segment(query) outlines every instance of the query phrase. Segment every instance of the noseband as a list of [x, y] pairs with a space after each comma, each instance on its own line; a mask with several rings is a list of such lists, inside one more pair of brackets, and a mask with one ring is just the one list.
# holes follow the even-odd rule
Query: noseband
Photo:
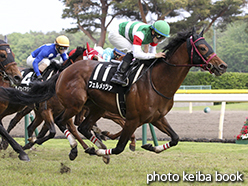
[[0, 63], [0, 68], [1, 66], [0, 72], [0, 76], [2, 76], [3, 81], [9, 80], [11, 86], [15, 86], [15, 84], [12, 77], [9, 76], [6, 72], [6, 66], [14, 64], [16, 64], [16, 63], [12, 54], [12, 52], [9, 46], [9, 44], [5, 43], [1, 43], [0, 46], [0, 50], [5, 50], [7, 53], [7, 58], [1, 62]]
[[[204, 42], [202, 42], [203, 43], [208, 46], [208, 51], [205, 55], [201, 55], [201, 54], [197, 48], [196, 45], [197, 42], [201, 42], [200, 40], [204, 40], [205, 42], [205, 38], [203, 37], [201, 37], [197, 39], [194, 41], [193, 42], [193, 38], [191, 35], [190, 39], [190, 43], [192, 48], [191, 49], [190, 55], [191, 61], [191, 65], [193, 66], [197, 66], [199, 65], [205, 69], [203, 70], [207, 70], [208, 69], [211, 74], [211, 68], [209, 68], [209, 62], [215, 55], [216, 57], [216, 54], [208, 44]], [[193, 64], [194, 51], [195, 49], [195, 51], [205, 64]], [[214, 53], [211, 57], [207, 59], [207, 57], [211, 54]], [[200, 44], [202, 44], [200, 43], [198, 43]]]
[[[209, 64], [209, 61], [216, 55], [210, 45], [209, 45], [205, 42], [205, 38], [203, 37], [201, 37], [197, 39], [194, 41], [192, 36], [189, 36], [191, 37], [187, 39], [187, 48], [189, 56], [191, 63], [189, 64], [172, 64], [167, 61], [163, 59], [164, 62], [168, 65], [176, 67], [201, 67], [205, 70], [209, 70], [210, 74], [211, 73], [212, 65]], [[201, 54], [197, 48], [197, 46], [200, 44], [205, 44], [208, 48], [209, 49], [207, 53], [203, 55]], [[199, 61], [198, 57], [202, 58], [200, 59], [206, 64], [197, 64], [193, 62]], [[213, 53], [214, 53], [211, 57], [207, 59], [208, 56]], [[195, 51], [197, 55], [195, 55], [194, 51]]]

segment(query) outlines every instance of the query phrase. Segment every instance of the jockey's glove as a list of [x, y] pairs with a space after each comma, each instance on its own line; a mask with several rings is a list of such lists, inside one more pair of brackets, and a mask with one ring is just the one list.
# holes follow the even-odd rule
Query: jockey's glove
[[39, 75], [37, 78], [38, 81], [43, 81], [43, 79], [42, 75]]

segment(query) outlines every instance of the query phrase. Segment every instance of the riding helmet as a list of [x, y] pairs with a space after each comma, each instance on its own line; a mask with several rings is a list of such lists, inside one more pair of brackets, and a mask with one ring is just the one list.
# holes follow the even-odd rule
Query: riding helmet
[[66, 35], [62, 35], [60, 36], [59, 36], [56, 38], [55, 43], [56, 44], [60, 46], [69, 47], [69, 41], [68, 37], [64, 36]]
[[151, 26], [152, 29], [157, 33], [165, 37], [170, 37], [169, 32], [170, 34], [170, 28], [169, 24], [165, 21], [161, 20], [157, 20], [159, 21], [154, 22]]

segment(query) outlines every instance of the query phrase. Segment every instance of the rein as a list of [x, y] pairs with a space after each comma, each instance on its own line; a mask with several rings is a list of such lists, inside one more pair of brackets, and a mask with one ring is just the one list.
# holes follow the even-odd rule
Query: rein
[[[216, 57], [216, 53], [214, 53], [211, 57], [206, 60], [201, 54], [198, 50], [195, 44], [196, 43], [201, 40], [205, 38], [203, 37], [201, 37], [193, 41], [193, 37], [191, 35], [190, 38], [190, 42], [192, 47], [191, 49], [190, 56], [191, 64], [174, 64], [170, 63], [164, 59], [162, 58], [163, 61], [168, 65], [174, 67], [202, 67], [206, 70], [207, 68], [211, 74], [211, 68], [208, 68], [209, 64], [209, 62], [215, 55]], [[156, 89], [152, 82], [151, 73], [152, 73], [153, 65], [157, 60], [157, 58], [148, 68], [145, 72], [150, 68], [151, 68], [150, 77], [150, 82], [153, 89], [156, 93], [164, 98], [168, 99], [172, 99], [172, 97], [168, 97], [164, 95]], [[205, 64], [194, 64], [193, 61], [193, 55], [194, 49], [201, 58]]]

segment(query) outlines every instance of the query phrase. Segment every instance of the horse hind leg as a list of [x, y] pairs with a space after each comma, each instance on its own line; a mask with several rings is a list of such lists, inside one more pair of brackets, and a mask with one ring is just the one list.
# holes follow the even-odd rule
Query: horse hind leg
[[179, 138], [179, 137], [171, 127], [165, 117], [162, 117], [161, 119], [155, 122], [152, 122], [152, 124], [158, 128], [160, 130], [165, 133], [169, 136], [171, 137], [171, 141], [165, 144], [158, 146], [153, 147], [152, 144], [146, 144], [141, 147], [144, 148], [144, 149], [158, 153], [159, 153], [173, 146], [176, 146], [178, 144]]
[[16, 114], [11, 120], [7, 129], [8, 134], [16, 125], [23, 117], [32, 111], [32, 108], [28, 107], [24, 107], [21, 111], [17, 112]]

